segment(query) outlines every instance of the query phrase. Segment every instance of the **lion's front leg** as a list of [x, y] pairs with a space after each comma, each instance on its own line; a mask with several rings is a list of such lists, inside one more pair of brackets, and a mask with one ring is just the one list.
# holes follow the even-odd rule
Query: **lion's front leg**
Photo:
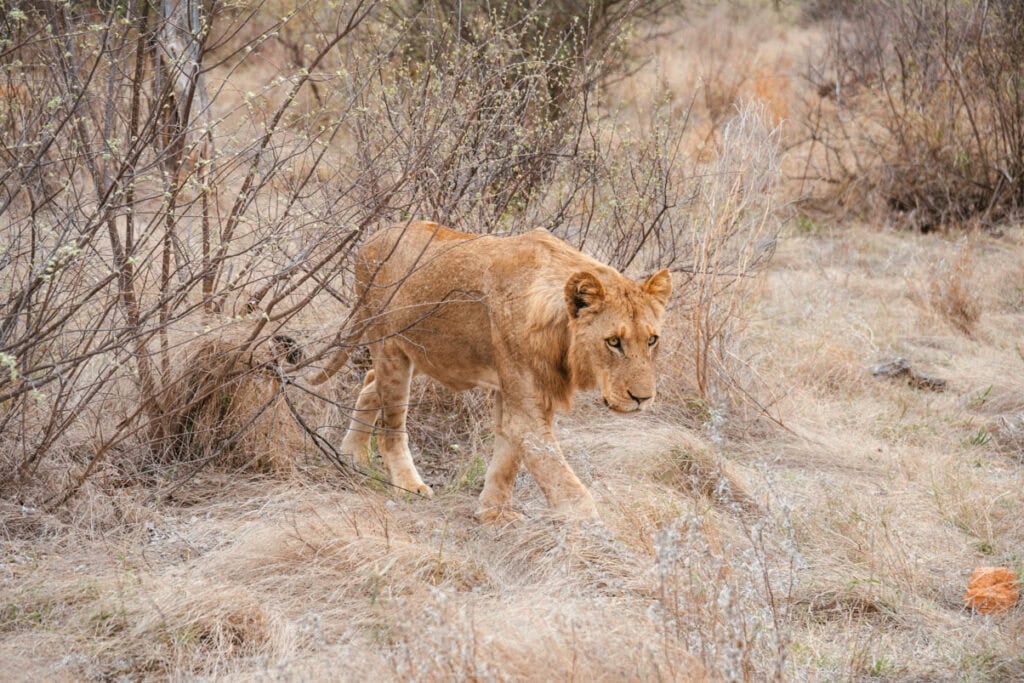
[[510, 441], [499, 433], [495, 433], [495, 451], [486, 473], [484, 487], [480, 497], [480, 504], [477, 515], [481, 522], [488, 524], [501, 524], [517, 520], [523, 516], [512, 507], [514, 483], [519, 469], [521, 459], [520, 454]]
[[505, 434], [502, 427], [503, 409], [502, 394], [498, 392], [494, 394], [495, 445], [494, 454], [488, 466], [483, 490], [480, 496], [480, 506], [476, 514], [481, 522], [488, 524], [501, 524], [517, 520], [521, 515], [512, 508], [512, 499], [515, 480], [522, 460], [521, 452]]
[[592, 495], [580, 481], [566, 461], [548, 425], [545, 429], [527, 434], [522, 439], [524, 460], [528, 469], [543, 491], [551, 507], [560, 515], [575, 519], [598, 519], [599, 517]]
[[511, 499], [512, 484], [520, 461], [524, 462], [544, 493], [549, 504], [558, 514], [575, 519], [595, 519], [599, 516], [591, 494], [582, 484], [566, 461], [553, 434], [552, 415], [538, 415], [536, 410], [521, 409], [506, 398], [499, 433], [496, 437], [496, 451], [481, 498], [482, 508], [485, 501], [506, 506]]

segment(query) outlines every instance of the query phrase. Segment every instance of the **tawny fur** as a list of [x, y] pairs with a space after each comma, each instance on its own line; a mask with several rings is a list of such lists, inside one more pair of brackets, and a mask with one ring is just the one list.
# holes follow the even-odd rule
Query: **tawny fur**
[[458, 391], [482, 386], [495, 391], [495, 453], [487, 471], [479, 514], [484, 522], [500, 521], [515, 515], [511, 508], [512, 489], [520, 464], [525, 464], [555, 509], [573, 517], [597, 517], [592, 497], [566, 462], [552, 433], [554, 411], [569, 407], [574, 391], [599, 388], [608, 407], [618, 412], [642, 411], [656, 395], [655, 361], [665, 305], [672, 290], [669, 271], [660, 270], [642, 283], [635, 282], [540, 229], [514, 237], [480, 236], [456, 232], [435, 223], [419, 222], [391, 227], [374, 235], [358, 254], [356, 265], [358, 316], [342, 347], [312, 382], [321, 384], [343, 366], [354, 345], [368, 344], [375, 367], [367, 376], [341, 449], [361, 463], [368, 462], [371, 434], [379, 416], [383, 424], [379, 437], [380, 453], [395, 485], [429, 496], [432, 492], [417, 472], [407, 445], [405, 423], [412, 373], [421, 372]]

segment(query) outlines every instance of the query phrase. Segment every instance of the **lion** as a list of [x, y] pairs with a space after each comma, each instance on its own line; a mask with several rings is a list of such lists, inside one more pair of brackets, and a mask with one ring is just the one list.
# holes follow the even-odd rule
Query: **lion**
[[512, 507], [513, 484], [521, 464], [525, 465], [558, 515], [580, 519], [599, 518], [593, 499], [566, 461], [553, 434], [554, 412], [568, 408], [576, 391], [599, 388], [605, 405], [617, 413], [634, 413], [648, 408], [656, 396], [656, 368], [664, 310], [672, 289], [672, 276], [666, 268], [637, 283], [541, 229], [514, 236], [484, 236], [458, 232], [433, 222], [411, 222], [378, 231], [358, 252], [355, 265], [357, 305], [353, 326], [326, 367], [309, 379], [314, 385], [326, 381], [345, 364], [354, 346], [368, 345], [372, 361], [340, 450], [363, 466], [369, 463], [372, 433], [379, 415], [383, 425], [378, 438], [380, 454], [394, 486], [430, 497], [434, 494], [416, 470], [408, 445], [406, 422], [411, 378], [420, 372], [457, 391], [480, 387], [493, 391], [495, 446], [479, 499], [478, 518], [485, 523], [505, 522], [520, 516]]

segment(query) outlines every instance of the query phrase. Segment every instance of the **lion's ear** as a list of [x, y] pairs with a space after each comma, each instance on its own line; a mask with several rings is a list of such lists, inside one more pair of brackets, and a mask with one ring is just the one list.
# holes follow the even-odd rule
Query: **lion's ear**
[[663, 307], [666, 305], [672, 290], [672, 277], [669, 269], [663, 268], [652, 275], [642, 284], [643, 291]]
[[605, 289], [596, 276], [589, 272], [582, 271], [574, 274], [567, 280], [564, 291], [567, 308], [572, 317], [577, 317], [582, 309], [598, 309], [605, 299]]

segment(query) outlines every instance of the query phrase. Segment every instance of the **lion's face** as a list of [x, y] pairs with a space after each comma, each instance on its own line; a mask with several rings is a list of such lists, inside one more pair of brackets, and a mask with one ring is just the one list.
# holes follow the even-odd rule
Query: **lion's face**
[[670, 272], [663, 269], [642, 283], [628, 282], [608, 292], [598, 278], [589, 272], [579, 272], [570, 277], [565, 286], [565, 297], [570, 316], [572, 336], [570, 358], [575, 375], [582, 386], [597, 385], [605, 403], [613, 411], [626, 413], [646, 409], [656, 396], [656, 372], [655, 363], [659, 349], [663, 312], [672, 288]]

